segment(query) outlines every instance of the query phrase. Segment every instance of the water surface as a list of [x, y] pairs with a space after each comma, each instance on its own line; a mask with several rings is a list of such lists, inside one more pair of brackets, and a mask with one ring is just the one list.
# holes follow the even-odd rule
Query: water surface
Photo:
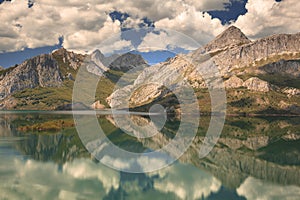
[[[0, 199], [300, 199], [300, 118], [282, 118], [278, 117], [258, 118], [228, 117], [221, 136], [217, 144], [207, 157], [200, 159], [198, 153], [209, 122], [209, 117], [202, 117], [197, 135], [190, 147], [180, 159], [168, 167], [151, 173], [140, 173], [136, 174], [120, 172], [103, 165], [88, 152], [82, 143], [75, 129], [72, 125], [73, 117], [70, 113], [53, 114], [37, 112], [16, 113], [12, 112], [0, 114], [0, 175], [1, 179], [0, 188]], [[159, 134], [152, 138], [138, 139], [125, 133], [114, 125], [114, 121], [112, 115], [98, 115], [99, 123], [110, 140], [116, 145], [128, 151], [137, 152], [145, 152], [157, 149], [166, 144], [174, 137], [180, 122], [176, 120], [168, 121]], [[133, 116], [132, 118], [137, 124], [148, 123], [149, 118], [142, 116]]]

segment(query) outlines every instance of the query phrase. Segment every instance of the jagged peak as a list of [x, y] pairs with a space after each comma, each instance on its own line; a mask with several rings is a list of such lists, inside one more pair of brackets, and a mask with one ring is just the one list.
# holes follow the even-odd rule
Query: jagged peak
[[85, 56], [85, 54], [77, 53], [71, 50], [69, 50], [63, 47], [60, 48], [55, 50], [53, 50], [51, 54], [54, 55], [61, 55], [63, 56], [68, 55], [72, 55], [70, 54], [74, 55], [78, 55]]
[[62, 54], [61, 53], [67, 52], [67, 50], [63, 47], [56, 49], [52, 51], [52, 55], [54, 53]]
[[244, 35], [242, 31], [240, 31], [242, 30], [237, 27], [233, 25], [232, 25], [230, 26], [224, 30], [221, 34], [218, 35], [220, 35], [224, 34], [228, 32], [230, 33], [237, 32], [235, 33], [243, 34]]
[[213, 40], [204, 47], [205, 51], [208, 52], [220, 49], [223, 49], [227, 47], [233, 46], [237, 46], [250, 43], [251, 42], [242, 31], [238, 28], [234, 26], [231, 26], [226, 29]]
[[99, 49], [95, 49], [91, 54], [92, 55], [103, 55], [104, 57], [104, 55]]
[[240, 29], [235, 26], [229, 26], [228, 28], [224, 30], [221, 34], [218, 35], [214, 41], [217, 40], [221, 39], [222, 38], [241, 38], [239, 39], [250, 41], [246, 36]]
[[111, 67], [120, 66], [131, 66], [144, 65], [148, 65], [146, 60], [139, 54], [136, 54], [129, 52], [126, 53], [121, 55], [114, 59], [112, 63], [111, 62]]
[[144, 60], [144, 59], [140, 54], [130, 53], [132, 52], [129, 52], [125, 53], [118, 57], [120, 57], [124, 58], [129, 57], [133, 57]]

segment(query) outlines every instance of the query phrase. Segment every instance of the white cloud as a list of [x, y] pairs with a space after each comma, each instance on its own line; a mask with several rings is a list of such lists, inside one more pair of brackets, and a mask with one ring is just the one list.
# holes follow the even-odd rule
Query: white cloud
[[[0, 46], [0, 51], [14, 51], [25, 47], [34, 48], [49, 45], [53, 45], [57, 43], [60, 36], [64, 36], [64, 46], [71, 49], [84, 50], [92, 48], [95, 44], [99, 44], [104, 40], [112, 35], [120, 32], [120, 23], [117, 21], [113, 22], [104, 10], [100, 11], [90, 4], [82, 1], [69, 1], [62, 3], [64, 1], [51, 1], [51, 5], [48, 1], [36, 1], [33, 7], [29, 9], [26, 1], [17, 1], [1, 4], [0, 9], [0, 18], [5, 21], [5, 25], [0, 28], [0, 42], [9, 40], [11, 38], [15, 38], [13, 42], [5, 42], [9, 44]], [[6, 34], [3, 30], [8, 30]]]
[[248, 2], [246, 5], [246, 9], [249, 11], [244, 15], [239, 17], [234, 24], [240, 28], [246, 35], [254, 39], [263, 37], [277, 33], [295, 33], [300, 31], [300, 12], [299, 14], [300, 0], [292, 0], [277, 2], [273, 0], [248, 0]]
[[131, 166], [133, 162], [132, 160], [129, 160], [125, 158], [124, 159], [120, 158], [113, 158], [107, 155], [105, 155], [101, 160], [102, 163], [104, 163], [109, 166], [115, 169], [120, 170], [118, 169], [126, 170], [130, 169]]
[[124, 21], [122, 25], [123, 28], [132, 28], [136, 29], [140, 28], [139, 26], [140, 24], [144, 24], [143, 20], [139, 18], [135, 18], [129, 17], [125, 20]]
[[168, 50], [172, 51], [177, 47], [183, 48], [187, 50], [193, 50], [199, 48], [199, 44], [191, 38], [187, 36], [177, 32], [169, 30], [165, 30], [163, 31], [159, 31], [159, 33], [150, 32], [144, 37], [142, 42], [138, 47], [137, 49], [142, 52], [154, 51], [159, 50]]
[[[123, 23], [123, 27], [136, 28], [142, 21], [143, 16], [154, 21], [157, 28], [176, 30], [193, 38], [203, 46], [226, 28], [221, 23], [219, 19], [212, 19], [210, 15], [202, 11], [215, 10], [223, 10], [225, 5], [231, 2], [228, 0], [165, 0], [167, 1], [155, 0], [136, 1], [104, 0], [93, 1], [71, 0], [64, 1], [58, 0], [36, 0], [33, 7], [29, 9], [26, 1], [21, 1], [3, 2], [0, 6], [0, 17], [2, 21], [0, 29], [0, 52], [21, 50], [26, 47], [34, 48], [58, 43], [58, 38], [64, 35], [64, 46], [73, 50], [82, 51], [86, 51], [91, 50], [111, 36], [120, 34], [121, 29], [119, 20], [112, 21], [108, 15], [112, 11], [118, 11], [127, 13], [131, 16]], [[287, 32], [294, 33], [300, 30], [300, 19], [298, 9], [300, 5], [300, 1], [296, 0], [283, 1], [277, 4], [274, 0], [249, 0], [246, 6], [248, 12], [244, 16], [240, 16], [234, 24], [241, 28], [249, 37], [256, 38], [272, 34]], [[119, 38], [120, 41], [109, 47], [124, 48], [131, 48], [129, 41], [123, 41]], [[150, 33], [144, 41], [145, 42], [153, 40], [156, 36]], [[166, 45], [164, 41], [164, 45], [154, 44], [159, 47]], [[162, 33], [160, 37], [166, 37]]]
[[237, 188], [237, 194], [238, 194], [245, 197], [249, 200], [254, 200], [258, 199], [262, 200], [275, 199], [280, 199], [282, 200], [287, 199], [294, 200], [299, 199], [300, 193], [300, 188], [296, 186], [286, 186], [278, 185], [270, 183], [265, 183], [260, 180], [250, 177], [243, 182], [239, 188]]
[[[109, 12], [115, 10], [128, 13], [131, 15], [124, 23], [124, 27], [136, 27], [142, 22], [141, 18], [145, 17], [157, 21], [177, 18], [181, 13], [186, 12], [187, 7], [195, 5], [197, 9], [206, 10], [213, 8], [218, 9], [222, 9], [223, 4], [227, 0], [217, 1], [206, 0], [199, 4], [198, 1], [169, 0], [163, 1], [159, 0], [131, 1], [108, 0], [92, 1], [71, 0], [65, 1], [55, 0], [51, 1], [43, 0], [36, 0], [34, 6], [29, 9], [26, 1], [15, 1], [2, 3], [0, 7], [0, 17], [4, 23], [2, 25], [0, 29], [0, 43], [1, 41], [0, 51], [14, 51], [19, 50], [25, 47], [34, 48], [58, 43], [58, 37], [64, 36], [64, 46], [73, 50], [85, 51], [92, 48], [112, 35], [120, 33], [120, 23], [117, 21], [113, 22], [108, 16]], [[117, 47], [126, 45], [124, 41], [115, 44]]]
[[189, 7], [188, 9], [178, 15], [174, 18], [170, 19], [171, 18], [164, 18], [154, 23], [157, 28], [165, 28], [178, 31], [194, 39], [202, 45], [204, 45], [211, 40], [224, 29], [219, 19], [212, 19], [208, 13], [203, 13], [197, 10], [193, 7]]
[[232, 3], [229, 1], [231, 0], [212, 0], [208, 1], [190, 0], [185, 0], [188, 4], [194, 6], [197, 10], [202, 11], [220, 10], [225, 10], [224, 5]]
[[[119, 187], [120, 177], [119, 173], [100, 164], [97, 164], [88, 159], [81, 159], [63, 165], [62, 171], [60, 171], [57, 164], [41, 162], [30, 160], [23, 161], [20, 159], [16, 159], [13, 157], [0, 157], [3, 162], [0, 168], [0, 173], [3, 174], [0, 185], [0, 199], [31, 199], [35, 200], [44, 199], [102, 199], [109, 192], [111, 188], [117, 189]], [[84, 184], [97, 180], [97, 184]]]
[[121, 39], [120, 35], [118, 39], [112, 38], [110, 38], [102, 43], [101, 44], [98, 48], [99, 49], [100, 49], [102, 53], [106, 54], [110, 54], [116, 52], [116, 51], [120, 51], [125, 52], [130, 51], [134, 48], [131, 42], [127, 40]]
[[[76, 32], [66, 35], [64, 45], [65, 48], [73, 50], [79, 49], [82, 51], [87, 51], [92, 49], [96, 47], [96, 46], [103, 45], [107, 44], [106, 40], [112, 39], [110, 38], [114, 36], [114, 37], [119, 36], [116, 41], [114, 41], [115, 45], [111, 44], [109, 46], [121, 48], [119, 46], [124, 44], [124, 42], [120, 44], [120, 25], [119, 21], [117, 21], [113, 22], [108, 16], [106, 20], [104, 23], [102, 28], [96, 31], [87, 30], [83, 30], [81, 29]], [[100, 49], [104, 52], [104, 47]]]
[[200, 12], [204, 11], [215, 10], [224, 10], [224, 3], [229, 3], [229, 0], [200, 0], [202, 1], [196, 0], [153, 0], [133, 1], [135, 0], [127, 1], [123, 1], [113, 0], [115, 1], [104, 0], [102, 4], [107, 4], [108, 2], [120, 11], [130, 13], [134, 16], [147, 17], [155, 21], [157, 21], [166, 18], [174, 18], [184, 11], [189, 7], [194, 7]]
[[63, 167], [63, 169], [64, 173], [69, 175], [75, 178], [76, 179], [91, 179], [96, 177], [100, 182], [102, 182], [103, 186], [107, 194], [109, 192], [111, 188], [118, 189], [120, 180], [120, 177], [119, 172], [116, 171], [104, 166], [100, 164], [98, 165], [89, 160], [81, 159], [79, 159], [72, 162], [68, 163], [66, 163]]
[[154, 188], [158, 190], [166, 193], [171, 192], [177, 195], [181, 199], [199, 199], [203, 197], [207, 197], [213, 192], [217, 192], [221, 186], [221, 182], [211, 175], [205, 172], [200, 170], [194, 166], [181, 164], [175, 164], [158, 172], [160, 177], [154, 181]]

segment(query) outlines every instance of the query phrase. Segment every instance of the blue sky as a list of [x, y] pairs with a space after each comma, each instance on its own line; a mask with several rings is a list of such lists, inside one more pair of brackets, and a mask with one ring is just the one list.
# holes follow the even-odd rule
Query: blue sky
[[[167, 1], [149, 0], [137, 2], [129, 0], [126, 5], [117, 0], [108, 1], [98, 5], [90, 1], [84, 1], [76, 0], [71, 3], [54, 0], [50, 1], [44, 0], [31, 0], [25, 3], [20, 1], [6, 1], [0, 0], [0, 16], [4, 22], [0, 30], [0, 65], [6, 68], [20, 63], [26, 59], [44, 53], [48, 53], [58, 48], [64, 47], [70, 50], [81, 53], [88, 53], [97, 48], [106, 54], [117, 53], [134, 49], [133, 53], [139, 53], [151, 64], [163, 61], [167, 58], [173, 56], [177, 53], [185, 53], [196, 48], [180, 44], [180, 39], [171, 37], [160, 32], [152, 34], [147, 31], [134, 31], [140, 28], [163, 28], [175, 30], [192, 38], [201, 45], [205, 44], [230, 25], [236, 25], [252, 39], [256, 39], [271, 34], [285, 32], [295, 32], [299, 31], [299, 25], [288, 25], [289, 15], [284, 15], [288, 9], [292, 14], [300, 15], [295, 10], [300, 1], [294, 0], [279, 1], [271, 0], [209, 0], [197, 1], [191, 0]], [[144, 46], [148, 41], [162, 49], [137, 52], [138, 46]], [[157, 37], [168, 40], [173, 40], [173, 45], [157, 41]], [[111, 35], [117, 36], [116, 40], [102, 44]], [[283, 15], [275, 21], [274, 13]]]

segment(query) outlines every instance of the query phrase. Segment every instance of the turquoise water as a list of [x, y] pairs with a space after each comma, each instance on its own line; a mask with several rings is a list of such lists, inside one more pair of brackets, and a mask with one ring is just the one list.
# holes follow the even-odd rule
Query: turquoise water
[[[202, 117], [197, 135], [189, 149], [173, 164], [165, 168], [149, 173], [125, 173], [110, 168], [102, 164], [88, 152], [82, 143], [74, 127], [66, 126], [74, 118], [68, 113], [17, 113], [12, 112], [0, 114], [0, 199], [300, 199], [300, 118], [282, 118], [278, 117], [270, 118], [249, 118], [235, 117], [227, 118], [222, 134], [216, 145], [207, 157], [200, 159], [197, 152], [204, 138], [209, 121], [209, 117]], [[132, 152], [145, 152], [157, 149], [164, 145], [174, 137], [180, 123], [176, 120], [168, 121], [159, 134], [152, 139], [138, 139], [128, 135], [114, 126], [112, 115], [99, 115], [98, 119], [100, 124], [107, 136], [115, 145]], [[58, 121], [63, 122], [61, 128], [48, 130], [40, 128], [35, 129], [31, 128], [37, 124], [41, 127], [45, 124]], [[140, 116], [135, 116], [132, 118], [137, 124], [146, 123], [150, 119]]]

